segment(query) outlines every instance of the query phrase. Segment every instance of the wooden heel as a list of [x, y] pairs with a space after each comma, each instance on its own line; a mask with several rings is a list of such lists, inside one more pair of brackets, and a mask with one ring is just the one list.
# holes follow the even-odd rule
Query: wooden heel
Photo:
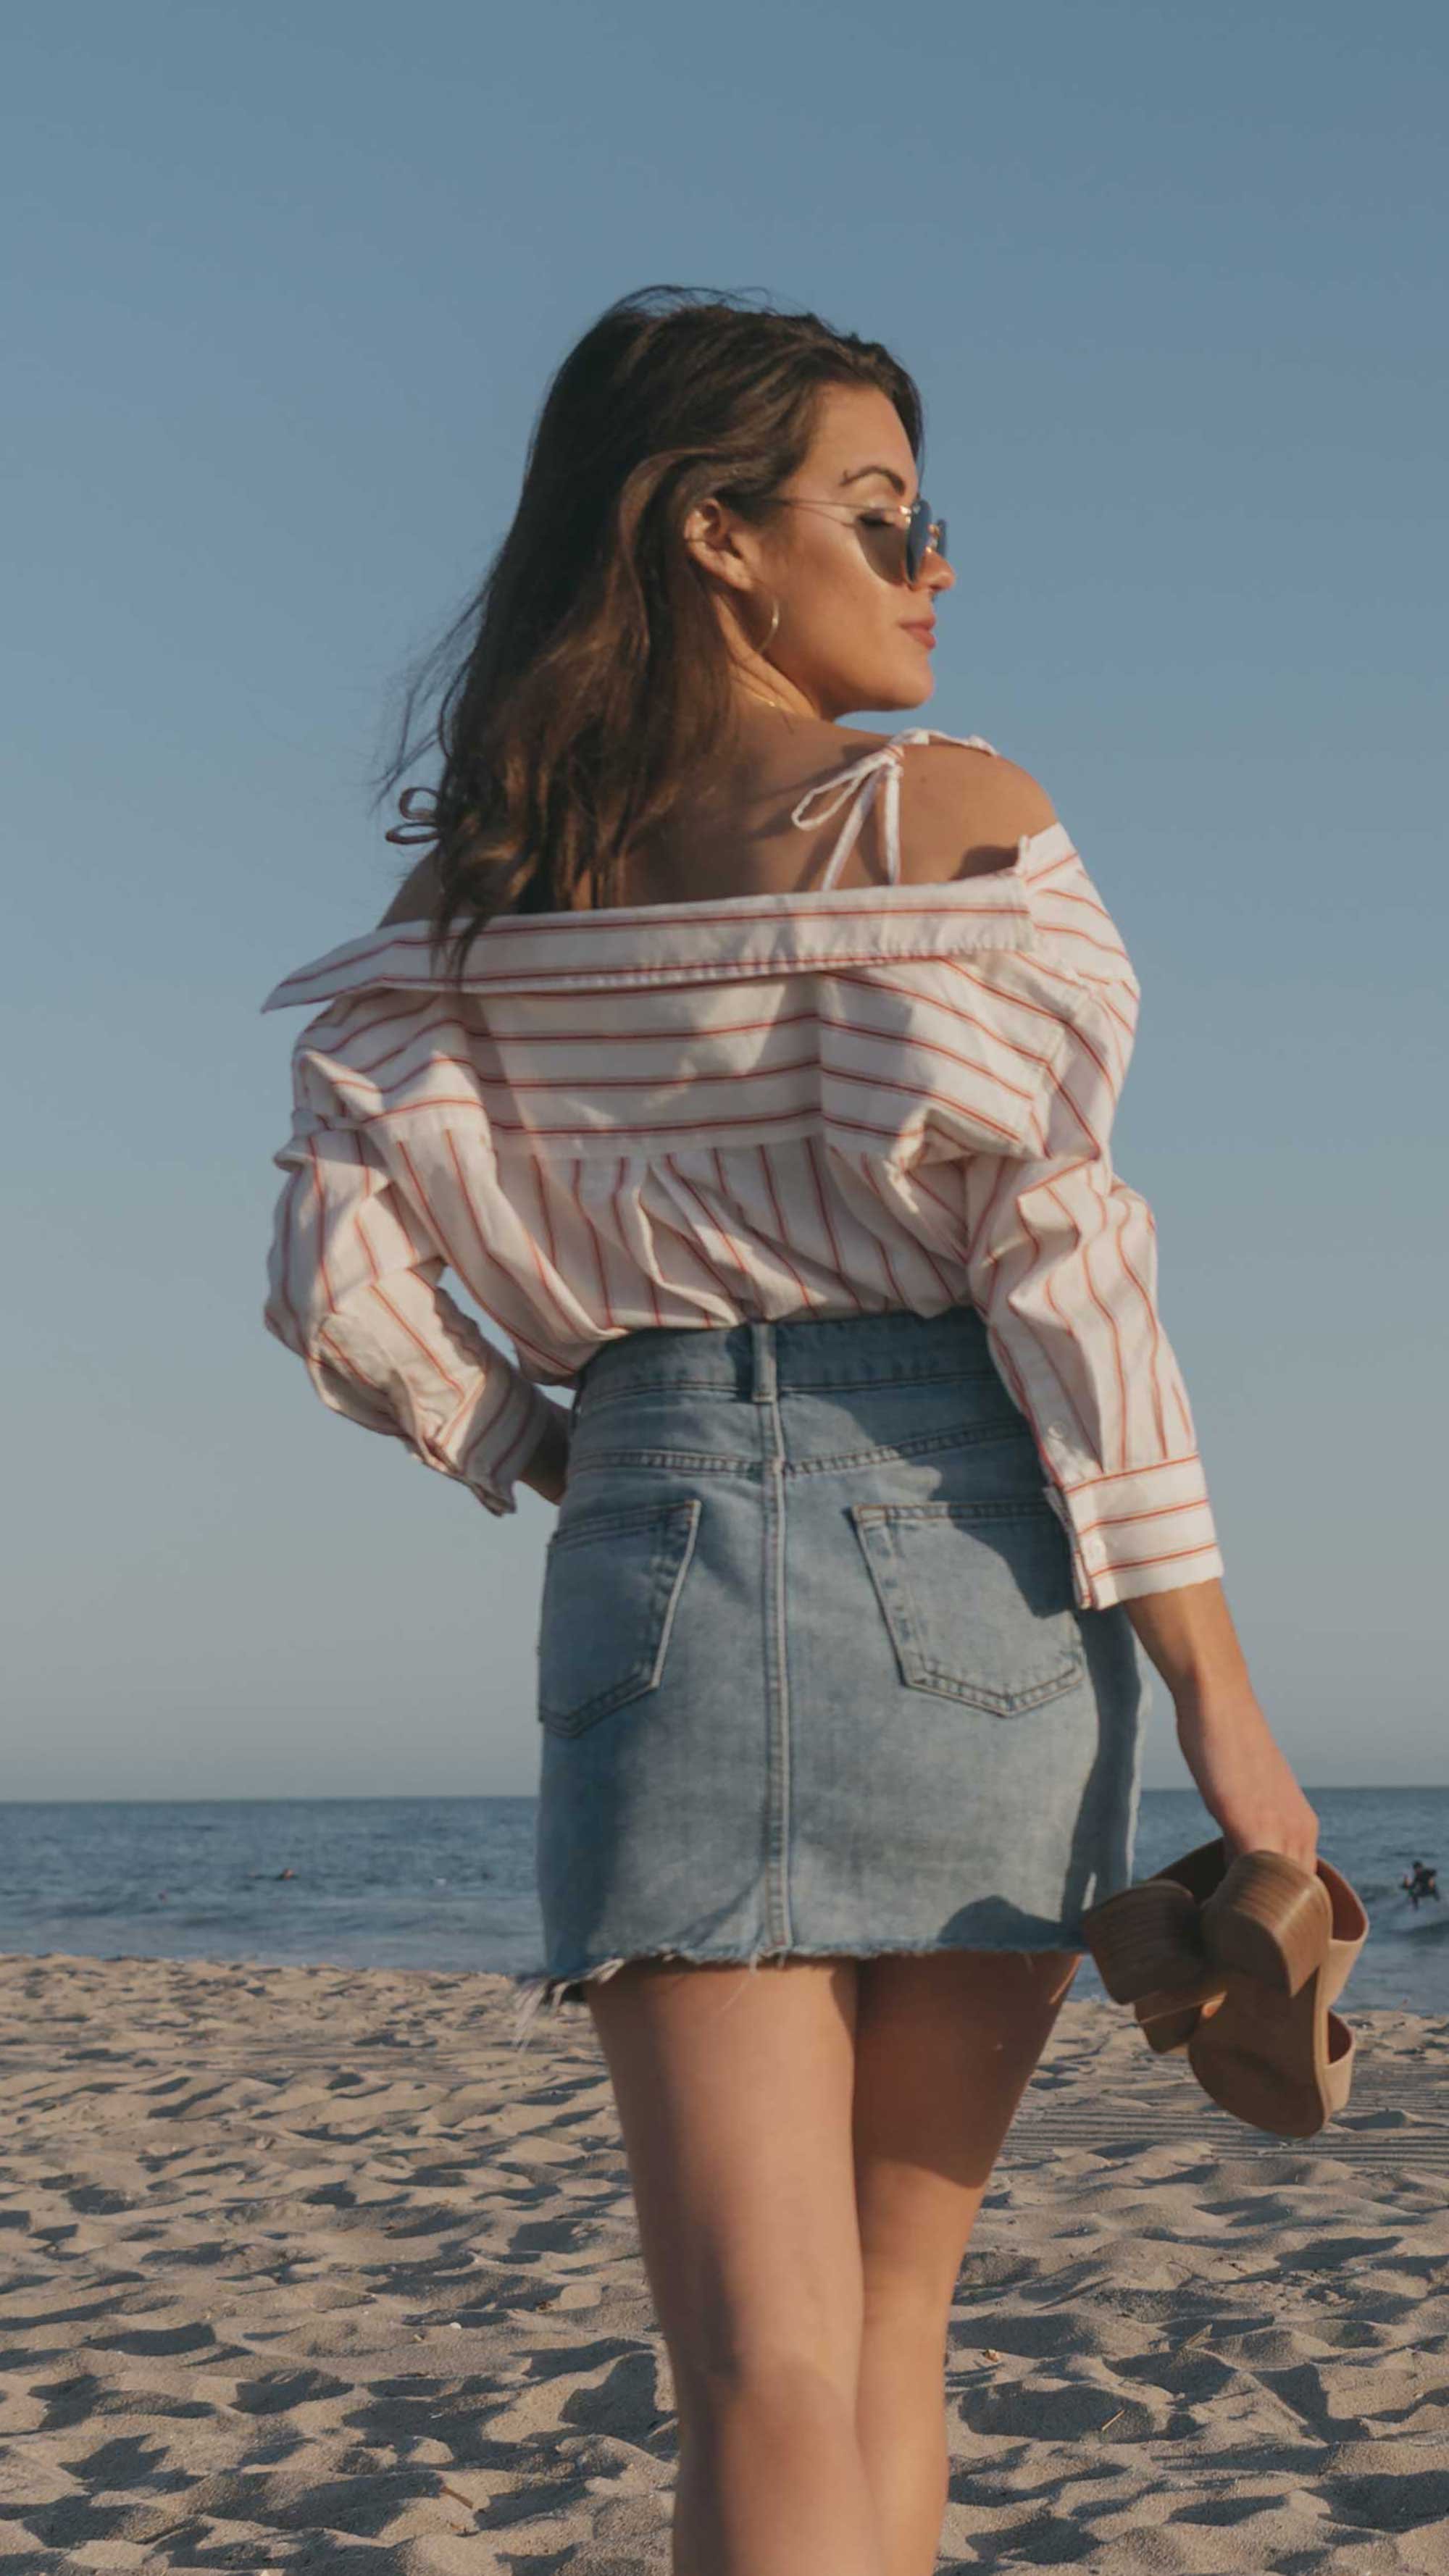
[[1201, 1933], [1207, 1953], [1217, 1967], [1253, 1979], [1270, 1992], [1293, 1998], [1324, 1963], [1333, 1926], [1333, 1907], [1327, 1887], [1281, 1854], [1262, 1850], [1241, 1855], [1226, 1872], [1219, 1887], [1201, 1908]]
[[1154, 2055], [1171, 2056], [1184, 2050], [1200, 2024], [1205, 2010], [1211, 2012], [1224, 2000], [1227, 1985], [1222, 1975], [1209, 1967], [1185, 1985], [1150, 1992], [1134, 2000], [1134, 2014]]
[[1113, 2001], [1129, 2005], [1162, 1989], [1186, 1986], [1203, 1975], [1204, 1957], [1196, 1901], [1186, 1889], [1172, 1881], [1155, 1877], [1121, 1892], [1083, 1915], [1083, 1932], [1106, 1991]]
[[1154, 2016], [1140, 2023], [1149, 2047], [1156, 2056], [1165, 2057], [1185, 2052], [1199, 2025], [1201, 2017], [1200, 2008], [1194, 2007]]

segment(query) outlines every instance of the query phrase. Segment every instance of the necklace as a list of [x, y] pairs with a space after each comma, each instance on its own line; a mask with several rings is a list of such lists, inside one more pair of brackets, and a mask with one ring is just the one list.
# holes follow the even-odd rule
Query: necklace
[[744, 693], [755, 698], [757, 702], [767, 704], [787, 713], [791, 712], [784, 702], [770, 694], [751, 688], [748, 682], [742, 680], [740, 685]]

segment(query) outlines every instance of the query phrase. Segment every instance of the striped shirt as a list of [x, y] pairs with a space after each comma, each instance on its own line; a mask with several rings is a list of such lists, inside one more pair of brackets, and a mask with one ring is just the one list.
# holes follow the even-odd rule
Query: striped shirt
[[[1110, 1130], [1134, 1038], [1140, 990], [1122, 941], [1061, 822], [1022, 838], [1004, 870], [938, 884], [900, 881], [900, 745], [931, 738], [991, 745], [916, 728], [856, 761], [794, 808], [802, 830], [843, 809], [846, 824], [814, 890], [490, 918], [473, 942], [460, 987], [435, 963], [427, 923], [397, 923], [349, 941], [287, 975], [261, 1007], [309, 1010], [292, 1056], [294, 1107], [268, 1264], [267, 1329], [302, 1358], [325, 1405], [389, 1436], [503, 1514], [550, 1418], [567, 1419], [541, 1389], [566, 1384], [601, 1343], [636, 1329], [973, 1305], [1007, 1390], [1031, 1427], [1048, 1498], [1069, 1538], [1076, 1606], [1086, 1610], [1223, 1573], [1185, 1386], [1157, 1310], [1154, 1218], [1112, 1168]], [[875, 797], [881, 797], [888, 882], [839, 887], [840, 868]], [[515, 1346], [511, 1360], [441, 1285], [445, 1271]]]

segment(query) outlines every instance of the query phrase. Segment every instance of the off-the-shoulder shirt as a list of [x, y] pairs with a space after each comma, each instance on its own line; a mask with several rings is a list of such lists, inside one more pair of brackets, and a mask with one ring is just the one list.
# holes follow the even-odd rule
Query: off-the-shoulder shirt
[[[792, 819], [804, 829], [844, 810], [840, 841], [816, 889], [488, 919], [456, 984], [437, 961], [425, 922], [384, 926], [292, 971], [261, 1007], [309, 1009], [292, 1056], [294, 1107], [268, 1264], [267, 1329], [303, 1359], [322, 1402], [468, 1486], [491, 1513], [515, 1511], [515, 1486], [551, 1419], [568, 1420], [541, 1389], [567, 1385], [603, 1341], [639, 1329], [973, 1305], [1006, 1388], [1031, 1427], [1048, 1498], [1069, 1538], [1076, 1605], [1083, 1610], [1220, 1576], [1222, 1565], [1186, 1389], [1158, 1310], [1153, 1214], [1113, 1169], [1109, 1133], [1134, 1039], [1140, 990], [1123, 942], [1062, 823], [1023, 837], [1006, 868], [942, 883], [900, 881], [900, 746], [932, 739], [991, 745], [922, 728], [897, 735], [800, 800]], [[888, 882], [839, 887], [839, 868], [879, 794]], [[512, 1361], [441, 1284], [445, 1272], [515, 1345]]]

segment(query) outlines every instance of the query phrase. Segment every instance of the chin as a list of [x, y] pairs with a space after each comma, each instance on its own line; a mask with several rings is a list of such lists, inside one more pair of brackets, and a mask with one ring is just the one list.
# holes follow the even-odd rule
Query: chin
[[898, 667], [890, 672], [862, 673], [850, 687], [848, 696], [842, 694], [835, 720], [852, 713], [908, 711], [926, 703], [934, 695], [935, 677], [931, 671], [905, 673]]
[[935, 693], [935, 674], [928, 669], [925, 673], [908, 676], [899, 674], [891, 683], [886, 684], [870, 700], [871, 706], [886, 710], [907, 710], [926, 704]]

